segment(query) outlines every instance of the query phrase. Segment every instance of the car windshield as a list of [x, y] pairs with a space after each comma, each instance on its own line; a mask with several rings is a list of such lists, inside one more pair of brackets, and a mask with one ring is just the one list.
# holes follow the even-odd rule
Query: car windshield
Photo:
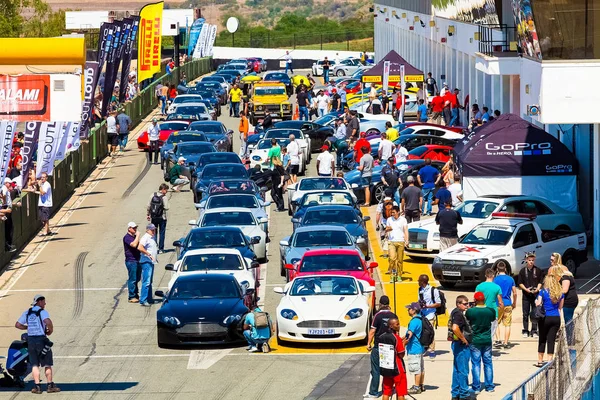
[[205, 167], [202, 173], [202, 179], [221, 178], [248, 178], [248, 173], [245, 167], [241, 164], [237, 165], [210, 164]]
[[463, 244], [470, 244], [477, 245], [475, 244], [496, 245], [506, 245], [510, 239], [514, 230], [511, 226], [480, 225], [467, 234], [460, 242]]
[[283, 87], [255, 87], [254, 94], [258, 96], [279, 95], [285, 95], [287, 90]]
[[194, 122], [189, 125], [189, 130], [196, 130], [204, 132], [208, 134], [215, 134], [224, 133], [222, 129], [222, 125], [218, 123], [195, 122]]
[[336, 115], [332, 114], [327, 114], [315, 120], [314, 123], [319, 125], [324, 126], [328, 124], [335, 119], [339, 118]]
[[346, 190], [347, 188], [346, 184], [344, 180], [340, 178], [309, 178], [301, 180], [298, 190], [305, 191], [313, 190], [332, 189]]
[[309, 208], [302, 221], [303, 226], [304, 225], [338, 224], [348, 225], [349, 224], [358, 224], [360, 220], [356, 213], [352, 210], [325, 210], [311, 211]]
[[192, 154], [198, 154], [210, 152], [214, 152], [214, 148], [211, 144], [207, 143], [198, 142], [198, 143], [189, 142], [184, 146], [177, 146], [177, 155], [184, 156]]
[[186, 130], [188, 126], [188, 124], [184, 122], [165, 122], [159, 124], [159, 130], [168, 130], [175, 131]]
[[303, 196], [299, 206], [304, 207], [308, 207], [322, 205], [347, 205], [352, 206], [354, 203], [353, 199], [351, 195], [347, 193], [311, 193]]
[[410, 155], [419, 157], [426, 153], [428, 151], [428, 147], [424, 146], [420, 146], [410, 151], [409, 154]]
[[231, 194], [225, 195], [220, 195], [209, 197], [206, 209], [211, 209], [224, 207], [247, 208], [258, 208], [259, 205], [255, 196], [253, 195]]
[[223, 82], [226, 80], [220, 76], [216, 75], [213, 76], [205, 77], [201, 79], [201, 82]]
[[186, 247], [188, 249], [218, 248], [221, 247], [229, 248], [234, 247], [246, 247], [246, 242], [241, 231], [233, 230], [227, 231], [208, 231], [192, 232]]
[[320, 231], [300, 232], [296, 233], [293, 243], [294, 247], [308, 247], [331, 246], [350, 246], [353, 244], [352, 240], [347, 232], [338, 230], [318, 230]]
[[201, 271], [238, 270], [243, 270], [244, 268], [239, 256], [235, 254], [217, 254], [187, 255], [187, 253], [181, 263], [180, 271], [185, 272]]
[[267, 74], [264, 78], [264, 80], [269, 81], [285, 81], [289, 80], [289, 79], [288, 75], [281, 73], [277, 73], [273, 74]]
[[257, 190], [256, 186], [254, 182], [250, 180], [242, 180], [235, 179], [231, 180], [213, 180], [210, 184], [208, 190], [209, 194], [223, 192], [251, 193], [255, 193]]
[[169, 299], [172, 300], [186, 300], [208, 298], [241, 298], [241, 292], [239, 287], [234, 279], [228, 280], [201, 279], [193, 280], [179, 280], [175, 282], [170, 292]]
[[220, 90], [221, 88], [220, 84], [217, 82], [211, 82], [203, 81], [199, 83], [198, 83], [196, 87], [203, 88], [208, 88], [214, 90]]
[[195, 114], [204, 114], [208, 113], [206, 106], [203, 104], [198, 104], [191, 106], [187, 106], [183, 105], [177, 107], [176, 112], [178, 114], [194, 115]]
[[206, 136], [202, 134], [196, 134], [176, 132], [170, 135], [167, 140], [167, 143], [173, 144], [174, 143], [186, 142], [201, 141], [206, 141]]
[[494, 211], [498, 207], [498, 203], [485, 201], [480, 201], [474, 200], [472, 201], [467, 201], [462, 204], [456, 208], [456, 211], [460, 213], [463, 218], [470, 218], [485, 219], [489, 217]]
[[[267, 139], [269, 140], [261, 140], [258, 144], [256, 149], [263, 150], [272, 148], [271, 139]], [[285, 138], [287, 139], [277, 139], [279, 146], [285, 146], [289, 143], [289, 139]]]
[[336, 295], [338, 296], [359, 295], [359, 288], [357, 287], [356, 280], [349, 277], [337, 277], [323, 276], [325, 277], [296, 278], [290, 292], [290, 296], [325, 295]]
[[202, 166], [215, 163], [240, 163], [240, 158], [234, 153], [220, 152], [213, 153], [202, 155], [199, 159], [198, 166]]
[[302, 132], [300, 130], [290, 129], [269, 129], [271, 130], [267, 131], [264, 138], [267, 139], [275, 138], [278, 139], [288, 139], [290, 134], [294, 134], [295, 138], [300, 140], [304, 139]]
[[256, 225], [255, 220], [251, 212], [224, 212], [206, 213], [202, 221], [202, 226], [252, 226]]
[[336, 254], [305, 256], [300, 267], [300, 271], [304, 273], [309, 272], [338, 271], [363, 271], [364, 269], [362, 261], [359, 255], [344, 254], [340, 255]]
[[202, 96], [198, 95], [190, 95], [186, 96], [178, 96], [173, 100], [173, 104], [192, 103], [196, 102], [200, 102], [202, 100]]

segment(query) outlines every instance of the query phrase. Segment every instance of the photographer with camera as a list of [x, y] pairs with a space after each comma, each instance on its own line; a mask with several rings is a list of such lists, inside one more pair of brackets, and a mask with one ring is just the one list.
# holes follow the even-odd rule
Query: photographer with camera
[[30, 391], [35, 394], [40, 394], [43, 392], [41, 387], [40, 376], [40, 367], [45, 368], [45, 374], [48, 382], [47, 389], [47, 393], [56, 393], [61, 391], [53, 381], [52, 372], [53, 360], [51, 348], [53, 344], [47, 337], [53, 333], [53, 324], [45, 307], [46, 303], [44, 295], [36, 295], [33, 300], [32, 307], [23, 313], [14, 326], [21, 330], [27, 330], [27, 338], [29, 361], [32, 367], [32, 373], [34, 380], [34, 388]]

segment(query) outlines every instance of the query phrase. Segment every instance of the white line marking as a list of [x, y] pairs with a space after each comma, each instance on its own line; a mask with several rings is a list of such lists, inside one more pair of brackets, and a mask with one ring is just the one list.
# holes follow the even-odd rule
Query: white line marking
[[[30, 292], [44, 292], [77, 291], [110, 291], [121, 290], [120, 286], [119, 288], [85, 288], [81, 289], [69, 288], [56, 288], [34, 289], [12, 289], [3, 291], [3, 293]], [[158, 289], [166, 289], [169, 287], [155, 287]]]
[[200, 369], [205, 370], [209, 368], [220, 360], [234, 349], [223, 349], [221, 350], [194, 350], [190, 353], [188, 362], [187, 369]]
[[[258, 298], [259, 296], [258, 306], [262, 308], [264, 306], [266, 298], [267, 276], [267, 269], [268, 262], [260, 265], [260, 279], [259, 281], [260, 285], [258, 289]], [[271, 216], [270, 207], [268, 207], [266, 211], [268, 220], [268, 229], [270, 232], [270, 228]], [[266, 251], [267, 257], [269, 257], [270, 243], [266, 243]]]
[[155, 358], [178, 357], [188, 357], [190, 356], [189, 352], [184, 354], [148, 354], [126, 355], [96, 355], [88, 356], [84, 355], [78, 356], [53, 356], [53, 358], [58, 359], [115, 359], [138, 358]]

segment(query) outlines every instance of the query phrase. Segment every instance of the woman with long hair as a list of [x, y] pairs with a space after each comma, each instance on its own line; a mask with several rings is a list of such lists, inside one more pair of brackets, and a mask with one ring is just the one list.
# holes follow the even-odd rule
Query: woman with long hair
[[454, 163], [452, 158], [450, 158], [447, 162], [442, 169], [442, 176], [446, 187], [448, 187], [454, 183]]
[[574, 312], [578, 304], [578, 298], [574, 276], [565, 265], [562, 264], [562, 256], [558, 253], [553, 253], [550, 257], [551, 267], [559, 267], [563, 271], [559, 282], [560, 282], [564, 296], [563, 314], [568, 344], [570, 345], [574, 342], [573, 333], [573, 327], [571, 322], [573, 318]]
[[534, 366], [541, 367], [544, 365], [544, 354], [547, 346], [547, 362], [551, 361], [554, 356], [555, 340], [561, 324], [560, 311], [563, 307], [564, 297], [563, 290], [560, 281], [562, 274], [562, 267], [555, 266], [550, 268], [544, 282], [542, 290], [539, 293], [535, 303], [537, 307], [543, 305], [545, 312], [545, 317], [539, 320], [538, 324], [540, 329], [538, 344], [538, 363]]

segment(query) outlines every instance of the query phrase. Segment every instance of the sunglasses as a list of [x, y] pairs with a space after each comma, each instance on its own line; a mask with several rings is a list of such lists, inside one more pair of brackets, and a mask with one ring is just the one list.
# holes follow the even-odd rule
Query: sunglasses
[[470, 303], [466, 302], [462, 302], [458, 304], [464, 305], [468, 305]]

